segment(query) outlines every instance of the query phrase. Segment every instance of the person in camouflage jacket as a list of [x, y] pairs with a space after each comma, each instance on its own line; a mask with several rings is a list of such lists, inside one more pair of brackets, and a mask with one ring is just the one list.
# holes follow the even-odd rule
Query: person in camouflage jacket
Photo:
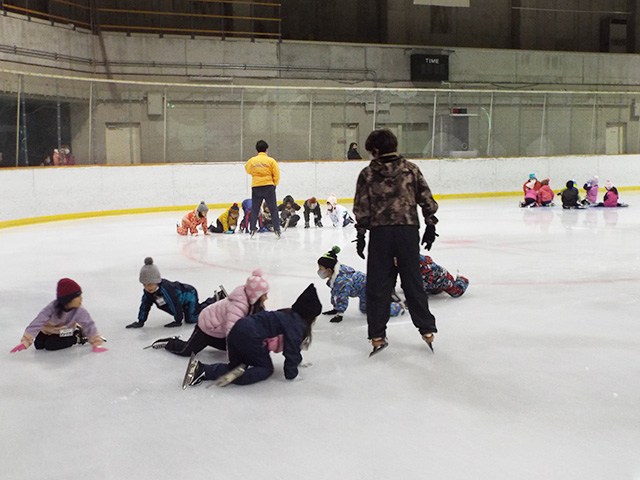
[[[372, 341], [374, 353], [387, 346], [386, 333], [392, 289], [396, 274], [395, 257], [412, 321], [430, 347], [437, 331], [435, 319], [429, 310], [427, 297], [424, 293], [418, 261], [420, 242], [430, 249], [436, 237], [435, 226], [438, 221], [435, 216], [438, 206], [419, 168], [414, 164], [407, 161], [397, 153], [397, 138], [389, 129], [372, 131], [365, 144], [365, 149], [374, 156], [369, 165], [362, 170], [358, 177], [353, 211], [356, 218], [358, 254], [364, 259], [365, 233], [369, 229], [366, 296], [367, 306], [368, 338]], [[426, 225], [425, 233], [419, 243], [417, 206], [421, 207]]]

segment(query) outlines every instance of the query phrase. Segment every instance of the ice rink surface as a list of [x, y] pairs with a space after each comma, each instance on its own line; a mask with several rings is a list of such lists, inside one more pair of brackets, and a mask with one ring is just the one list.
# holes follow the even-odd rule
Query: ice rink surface
[[[340, 262], [365, 271], [365, 263], [355, 252], [353, 227], [333, 229], [325, 217], [325, 229], [290, 228], [278, 241], [273, 234], [179, 237], [175, 232], [176, 213], [99, 218], [0, 229], [0, 294], [4, 339], [1, 354], [1, 478], [6, 479], [349, 479], [580, 479], [640, 479], [640, 335], [638, 302], [640, 273], [640, 194], [621, 194], [631, 208], [570, 211], [555, 208], [519, 209], [516, 198], [440, 201], [438, 238], [430, 253], [435, 262], [470, 279], [469, 290], [457, 300], [444, 294], [429, 298], [439, 329], [432, 355], [406, 315], [391, 320], [388, 328], [389, 348], [370, 359], [365, 320], [353, 298], [342, 323], [330, 324], [326, 315], [318, 318], [298, 379], [284, 380], [281, 355], [275, 356], [276, 371], [269, 380], [250, 386], [180, 388], [188, 360], [161, 350], [142, 350], [155, 339], [176, 333], [187, 339], [194, 327], [162, 328], [172, 318], [154, 307], [144, 329], [128, 330], [123, 327], [136, 319], [142, 289], [137, 278], [145, 256], [152, 256], [164, 278], [194, 284], [203, 300], [222, 284], [229, 290], [242, 283], [254, 268], [261, 267], [271, 286], [267, 308], [288, 307], [311, 281], [317, 286], [325, 310], [330, 308], [328, 287], [316, 275], [318, 257], [335, 245], [341, 246]], [[29, 350], [9, 355], [28, 324], [54, 296], [57, 279], [70, 276], [83, 287], [85, 306], [108, 341], [106, 353], [94, 354], [87, 345], [57, 352]], [[197, 358], [208, 363], [225, 361], [226, 353], [207, 348]], [[210, 211], [210, 222], [220, 212]]]

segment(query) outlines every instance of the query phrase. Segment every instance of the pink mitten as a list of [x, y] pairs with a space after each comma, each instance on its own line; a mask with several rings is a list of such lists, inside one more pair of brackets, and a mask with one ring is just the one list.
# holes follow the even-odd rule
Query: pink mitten
[[92, 349], [93, 352], [95, 353], [99, 353], [106, 352], [108, 349], [104, 347], [98, 346], [94, 346]]
[[27, 348], [22, 344], [19, 344], [10, 351], [10, 353], [13, 353], [24, 350]]

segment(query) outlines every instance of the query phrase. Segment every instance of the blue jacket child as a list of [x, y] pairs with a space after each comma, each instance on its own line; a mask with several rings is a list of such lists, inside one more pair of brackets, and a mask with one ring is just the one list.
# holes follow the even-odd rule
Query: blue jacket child
[[[349, 298], [359, 298], [359, 311], [366, 314], [366, 276], [365, 274], [350, 267], [339, 263], [337, 257], [341, 249], [337, 246], [333, 246], [331, 250], [318, 259], [318, 275], [323, 279], [328, 279], [327, 284], [331, 290], [331, 302], [334, 308], [322, 313], [326, 315], [335, 315], [329, 322], [337, 323], [343, 321], [343, 315], [348, 306]], [[404, 313], [404, 309], [400, 303], [392, 302], [390, 306], [390, 315], [394, 317]]]
[[150, 256], [144, 259], [144, 265], [141, 269], [139, 279], [144, 286], [144, 290], [138, 315], [138, 320], [126, 326], [126, 328], [142, 328], [147, 319], [153, 303], [161, 310], [170, 314], [174, 317], [174, 321], [164, 325], [169, 328], [181, 326], [183, 319], [187, 323], [197, 323], [197, 317], [201, 309], [198, 299], [198, 292], [193, 286], [177, 282], [172, 282], [162, 278], [158, 269]]
[[270, 355], [268, 343], [270, 339], [281, 337], [284, 360], [284, 374], [286, 379], [292, 380], [298, 376], [298, 367], [302, 360], [301, 349], [310, 344], [312, 324], [323, 309], [314, 286], [310, 284], [290, 308], [273, 311], [264, 311], [242, 318], [235, 323], [227, 337], [228, 363], [204, 364], [200, 362], [192, 355], [185, 376], [183, 387], [200, 385], [204, 380], [216, 380], [216, 385], [223, 386], [232, 383], [239, 385], [249, 385], [266, 379], [273, 374], [274, 368]]

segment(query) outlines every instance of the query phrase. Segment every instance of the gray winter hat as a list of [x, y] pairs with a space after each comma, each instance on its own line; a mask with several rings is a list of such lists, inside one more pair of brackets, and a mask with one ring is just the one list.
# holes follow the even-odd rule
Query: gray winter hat
[[153, 259], [150, 257], [146, 257], [144, 261], [144, 266], [141, 268], [139, 278], [140, 283], [145, 284], [160, 284], [162, 279], [159, 270], [155, 264], [153, 264]]
[[209, 209], [207, 205], [206, 205], [204, 201], [201, 201], [199, 205], [196, 208], [196, 212], [202, 217], [206, 216]]

